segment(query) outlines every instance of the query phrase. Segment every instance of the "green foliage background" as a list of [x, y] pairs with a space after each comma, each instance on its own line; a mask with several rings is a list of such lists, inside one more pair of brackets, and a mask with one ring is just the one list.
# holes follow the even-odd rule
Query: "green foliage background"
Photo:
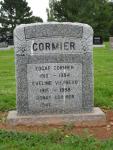
[[59, 1], [55, 0], [51, 0], [50, 3], [50, 11], [48, 11], [48, 21], [52, 21], [67, 22], [77, 22], [86, 23], [92, 26], [94, 30], [94, 34], [102, 36], [106, 41], [110, 35], [113, 36], [113, 3], [112, 3], [107, 0], [70, 0], [61, 0]]
[[31, 9], [28, 5], [27, 1], [25, 0], [3, 0], [1, 1], [0, 2], [0, 22], [1, 24], [0, 33], [1, 31], [0, 35], [2, 33], [11, 32], [9, 33], [13, 34], [13, 31], [16, 26], [20, 24], [32, 23], [37, 22], [43, 22], [43, 21], [40, 17], [34, 16], [33, 15]]

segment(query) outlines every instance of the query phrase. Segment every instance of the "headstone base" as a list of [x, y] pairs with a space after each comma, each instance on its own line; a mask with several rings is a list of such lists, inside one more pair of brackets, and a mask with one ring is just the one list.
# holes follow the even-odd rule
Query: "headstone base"
[[17, 112], [15, 111], [10, 111], [7, 118], [7, 122], [8, 124], [16, 126], [17, 125], [36, 126], [34, 125], [63, 125], [73, 123], [75, 125], [81, 126], [81, 125], [85, 126], [83, 125], [92, 126], [101, 126], [106, 124], [106, 118], [104, 112], [99, 108], [94, 108], [93, 112], [91, 113], [72, 114], [53, 115], [39, 115], [35, 116], [37, 115], [25, 116], [17, 116]]

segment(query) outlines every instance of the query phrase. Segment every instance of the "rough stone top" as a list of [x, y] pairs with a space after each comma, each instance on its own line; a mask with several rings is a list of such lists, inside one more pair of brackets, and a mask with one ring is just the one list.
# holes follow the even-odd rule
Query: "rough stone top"
[[21, 55], [26, 55], [50, 53], [74, 53], [84, 51], [92, 51], [93, 31], [93, 30], [90, 26], [86, 24], [76, 23], [58, 23], [54, 22], [50, 23], [44, 23], [26, 24], [18, 25], [14, 31], [14, 38], [15, 48], [16, 54]]

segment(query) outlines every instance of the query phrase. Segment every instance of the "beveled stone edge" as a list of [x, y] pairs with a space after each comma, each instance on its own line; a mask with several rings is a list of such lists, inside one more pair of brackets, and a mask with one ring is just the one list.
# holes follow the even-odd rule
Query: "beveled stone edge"
[[[45, 23], [40, 23], [26, 24], [22, 24], [18, 26], [14, 29], [14, 38], [15, 52], [15, 56], [16, 54], [24, 56], [29, 54], [29, 52], [27, 48], [26, 50], [27, 45], [27, 41], [33, 40], [32, 39], [26, 40], [25, 35], [25, 29], [26, 27], [31, 28], [35, 27], [36, 26], [40, 28], [40, 26], [44, 26], [47, 25], [45, 26], [53, 25], [51, 26], [55, 25], [60, 26], [60, 25], [64, 25], [76, 27], [76, 26], [82, 28], [83, 35], [82, 39], [84, 39], [83, 41], [83, 47], [86, 49], [88, 48], [88, 50], [92, 51], [92, 47], [93, 35], [93, 30], [91, 26], [87, 24], [81, 23], [76, 23], [78, 22], [73, 23], [69, 22], [49, 22]], [[40, 37], [34, 37], [33, 39], [38, 39], [39, 38], [41, 37], [39, 36]], [[68, 38], [71, 37], [70, 33], [68, 37], [67, 35]], [[76, 38], [76, 36], [71, 36], [74, 38]], [[41, 36], [42, 38], [44, 35]], [[60, 36], [56, 37], [59, 38], [59, 37]], [[88, 43], [86, 44], [84, 44], [84, 43]], [[46, 36], [45, 38], [47, 38]], [[49, 35], [48, 36], [49, 38]]]
[[95, 107], [92, 113], [88, 113], [72, 114], [68, 114], [52, 115], [37, 115], [21, 116], [17, 116], [17, 112], [15, 111], [10, 111], [7, 117], [7, 123], [14, 126], [20, 125], [31, 126], [40, 125], [38, 126], [43, 125], [63, 125], [72, 123], [73, 124], [77, 126], [101, 126], [106, 125], [106, 118], [105, 114], [100, 108], [96, 107]]

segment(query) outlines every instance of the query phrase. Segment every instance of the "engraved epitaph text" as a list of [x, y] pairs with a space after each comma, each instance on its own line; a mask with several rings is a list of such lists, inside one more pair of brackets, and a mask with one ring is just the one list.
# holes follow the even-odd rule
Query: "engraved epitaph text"
[[[40, 111], [44, 109], [56, 108], [59, 109], [60, 108], [63, 111], [64, 108], [68, 108], [67, 109], [71, 107], [74, 108], [78, 108], [83, 106], [81, 106], [82, 102], [82, 64], [72, 63], [68, 64], [70, 63], [47, 63], [43, 64], [31, 64], [27, 65], [27, 69], [28, 87], [28, 94], [29, 92], [28, 98], [31, 111], [32, 110], [37, 109]], [[58, 106], [60, 107], [58, 108], [57, 108]]]

